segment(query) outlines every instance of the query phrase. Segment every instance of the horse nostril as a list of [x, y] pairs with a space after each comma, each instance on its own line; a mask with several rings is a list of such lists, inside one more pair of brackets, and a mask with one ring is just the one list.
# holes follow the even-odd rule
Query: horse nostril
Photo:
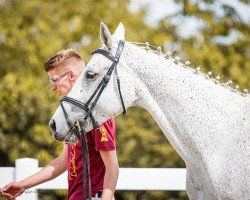
[[50, 127], [53, 132], [56, 132], [56, 122], [52, 119], [49, 124]]

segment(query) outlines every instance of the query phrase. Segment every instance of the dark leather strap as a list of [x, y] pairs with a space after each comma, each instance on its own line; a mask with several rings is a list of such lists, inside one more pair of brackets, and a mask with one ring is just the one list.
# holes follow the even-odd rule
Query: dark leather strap
[[80, 134], [78, 132], [75, 127], [70, 120], [70, 118], [69, 118], [67, 113], [62, 102], [61, 101], [61, 106], [62, 110], [63, 110], [67, 125], [69, 128], [69, 132], [73, 131], [74, 133], [78, 138], [79, 139], [80, 138]]
[[[98, 49], [92, 52], [92, 54], [99, 53], [103, 55], [113, 61], [113, 62], [106, 74], [103, 78], [102, 80], [93, 94], [90, 98], [92, 101], [94, 94], [95, 96], [97, 92], [99, 89], [99, 93], [90, 108], [90, 109], [85, 117], [85, 121], [86, 120], [94, 108], [100, 96], [110, 79], [110, 77], [114, 69], [116, 74], [117, 80], [118, 89], [121, 102], [123, 110], [123, 115], [126, 115], [126, 111], [123, 98], [122, 96], [120, 84], [120, 80], [117, 71], [117, 64], [119, 61], [120, 56], [123, 50], [125, 43], [124, 41], [120, 40], [118, 46], [115, 56], [115, 57], [105, 50], [101, 49]], [[101, 85], [102, 83], [102, 87]], [[89, 101], [88, 102], [89, 104]]]
[[94, 51], [90, 53], [92, 54], [99, 53], [103, 55], [111, 60], [116, 63], [120, 60], [118, 59], [111, 54], [107, 51], [103, 49], [97, 49]]
[[124, 103], [124, 102], [121, 91], [120, 84], [120, 79], [118, 75], [117, 68], [117, 67], [116, 65], [115, 70], [116, 77], [118, 88], [118, 90], [121, 102], [123, 109], [123, 116], [126, 116], [126, 109]]
[[[70, 97], [66, 96], [62, 98], [61, 102], [61, 106], [64, 113], [64, 115], [66, 119], [67, 123], [70, 128], [73, 126], [67, 122], [70, 122], [68, 115], [69, 114], [67, 114], [62, 102], [64, 101], [72, 104], [77, 106], [81, 108], [86, 112], [88, 112], [89, 108], [86, 105], [79, 101]], [[99, 125], [98, 123], [94, 118], [91, 112], [89, 115], [89, 116], [92, 122], [92, 124], [95, 130], [99, 130]]]
[[87, 200], [88, 199], [90, 200], [92, 195], [91, 188], [90, 170], [90, 166], [89, 155], [87, 142], [86, 137], [86, 133], [84, 129], [81, 129], [82, 143], [82, 149], [83, 165], [82, 169], [83, 175], [83, 200]]

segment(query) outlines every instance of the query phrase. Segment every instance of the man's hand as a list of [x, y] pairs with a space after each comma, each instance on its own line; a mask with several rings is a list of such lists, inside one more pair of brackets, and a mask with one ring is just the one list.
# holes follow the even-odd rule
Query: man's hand
[[42, 183], [53, 179], [61, 174], [67, 170], [67, 149], [67, 145], [64, 145], [64, 147], [61, 156], [58, 157], [45, 166], [43, 169], [38, 172], [19, 182], [13, 182], [5, 186], [0, 190], [0, 194], [4, 197], [9, 200], [13, 200], [14, 199], [18, 196], [22, 194], [25, 190], [35, 186]]
[[0, 192], [1, 192], [2, 196], [9, 200], [11, 200], [20, 195], [24, 192], [26, 188], [21, 185], [21, 183], [17, 182], [13, 182], [3, 187]]

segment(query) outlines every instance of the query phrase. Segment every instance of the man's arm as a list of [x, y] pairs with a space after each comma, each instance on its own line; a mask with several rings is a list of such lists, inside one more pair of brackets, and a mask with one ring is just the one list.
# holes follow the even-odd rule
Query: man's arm
[[67, 155], [68, 157], [67, 149], [67, 145], [64, 145], [64, 147], [61, 155], [52, 161], [43, 168], [43, 169], [27, 178], [19, 182], [14, 182], [7, 185], [1, 190], [2, 195], [8, 197], [6, 198], [11, 198], [16, 197], [20, 195], [27, 189], [47, 181], [51, 180], [55, 178], [67, 170]]
[[119, 171], [119, 166], [117, 157], [116, 150], [100, 150], [100, 153], [106, 169], [104, 179], [103, 191], [102, 200], [111, 200], [114, 194], [117, 182]]

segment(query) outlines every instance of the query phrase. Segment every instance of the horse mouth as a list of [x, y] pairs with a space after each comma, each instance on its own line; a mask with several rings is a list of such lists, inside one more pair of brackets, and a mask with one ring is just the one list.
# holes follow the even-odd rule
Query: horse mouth
[[66, 143], [64, 144], [69, 144], [71, 143], [76, 144], [78, 142], [78, 138], [73, 132], [69, 131], [66, 135], [64, 135], [57, 133], [57, 132], [53, 134], [53, 136], [55, 139], [56, 140], [59, 142]]

